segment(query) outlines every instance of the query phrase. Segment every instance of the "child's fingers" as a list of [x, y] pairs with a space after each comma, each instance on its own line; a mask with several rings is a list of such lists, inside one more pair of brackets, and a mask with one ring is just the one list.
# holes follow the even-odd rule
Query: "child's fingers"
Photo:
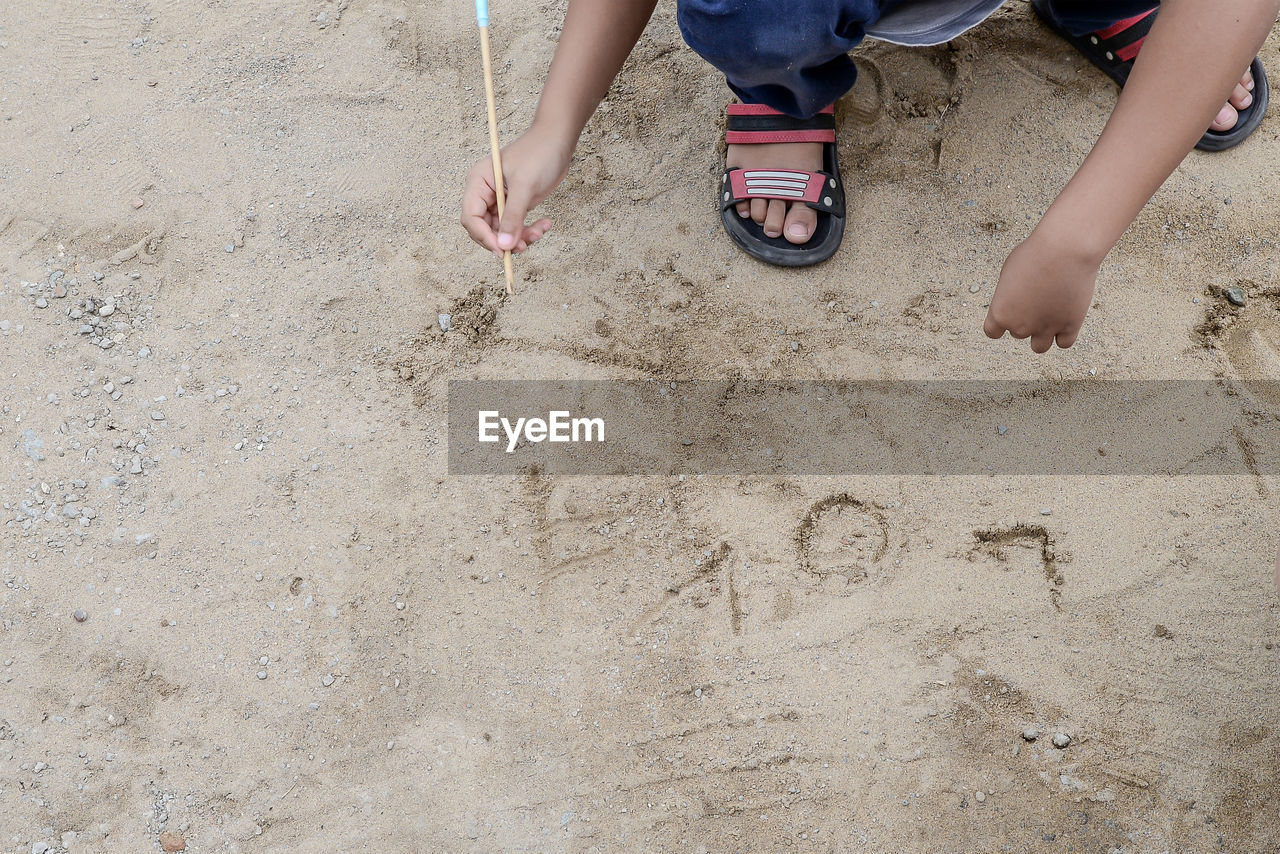
[[522, 237], [525, 242], [531, 245], [541, 239], [552, 227], [552, 222], [548, 219], [544, 218], [539, 220], [532, 225], [525, 228]]
[[498, 236], [498, 246], [504, 249], [512, 249], [517, 244], [525, 226], [524, 221], [532, 200], [532, 193], [529, 188], [518, 183], [508, 187], [504, 213], [501, 219]]
[[494, 251], [498, 250], [497, 236], [487, 217], [482, 214], [477, 214], [464, 211], [461, 220], [461, 224], [473, 241], [486, 248]]
[[983, 330], [987, 337], [994, 339], [998, 339], [1002, 338], [1006, 331], [1006, 327], [996, 321], [991, 312], [988, 312], [984, 322]]
[[1046, 353], [1053, 346], [1054, 340], [1054, 334], [1051, 332], [1047, 333], [1037, 333], [1031, 337], [1031, 348], [1035, 353], [1040, 354]]
[[519, 240], [516, 245], [511, 251], [518, 253], [524, 252], [532, 245], [542, 238], [551, 229], [552, 224], [550, 220], [545, 218], [538, 221], [531, 226], [524, 227]]
[[495, 251], [499, 249], [493, 226], [497, 220], [490, 211], [496, 204], [496, 192], [482, 169], [478, 165], [468, 176], [462, 201], [461, 224], [473, 240], [486, 248]]
[[1061, 333], [1056, 336], [1056, 342], [1059, 348], [1064, 349], [1068, 349], [1074, 344], [1077, 339], [1079, 334], [1079, 329], [1064, 333]]

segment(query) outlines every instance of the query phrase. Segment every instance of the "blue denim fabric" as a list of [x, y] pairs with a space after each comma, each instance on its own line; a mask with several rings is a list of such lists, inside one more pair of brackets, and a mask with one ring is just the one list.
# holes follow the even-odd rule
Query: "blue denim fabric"
[[[743, 102], [765, 104], [788, 115], [810, 118], [853, 87], [858, 72], [847, 53], [864, 39], [864, 26], [875, 23], [883, 13], [909, 0], [678, 0], [677, 16], [682, 35], [693, 50], [726, 75], [728, 85]], [[1151, 0], [1052, 0], [1051, 7], [1064, 28], [1078, 36], [1101, 29], [1119, 20], [1137, 15], [1156, 6]]]

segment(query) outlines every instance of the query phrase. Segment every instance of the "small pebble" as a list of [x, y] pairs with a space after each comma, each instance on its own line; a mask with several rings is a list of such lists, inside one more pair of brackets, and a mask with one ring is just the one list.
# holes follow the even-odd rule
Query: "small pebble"
[[997, 425], [997, 433], [1002, 436], [1007, 434], [1009, 428], [1004, 425]]
[[144, 204], [144, 200], [139, 197], [135, 197], [132, 201], [132, 205], [134, 209], [140, 209]]
[[260, 680], [265, 680], [268, 674], [266, 670], [259, 670], [256, 677]]
[[1246, 297], [1244, 291], [1238, 287], [1232, 287], [1225, 290], [1225, 296], [1230, 303], [1238, 307], [1242, 307], [1246, 305]]
[[978, 293], [981, 289], [979, 285], [975, 284], [969, 287], [969, 292], [974, 294]]
[[451, 314], [443, 313], [438, 314], [438, 323], [442, 332], [446, 332], [450, 331], [452, 318]]
[[1027, 728], [1022, 731], [1021, 736], [1026, 742], [1033, 742], [1038, 739], [1040, 732], [1034, 728]]
[[1064, 749], [1071, 744], [1072, 740], [1070, 736], [1064, 733], [1058, 733], [1053, 736], [1052, 742], [1056, 748]]
[[165, 417], [164, 413], [158, 410], [155, 410], [150, 413], [150, 418], [154, 421], [164, 421]]
[[42, 309], [47, 308], [48, 302], [45, 298], [41, 297], [36, 300], [35, 303], [36, 307]]
[[331, 686], [334, 682], [334, 676], [331, 674], [326, 674], [321, 680], [322, 685], [325, 687]]
[[227, 253], [229, 254], [234, 252], [235, 248], [234, 244], [227, 244], [224, 248]]
[[109, 302], [102, 305], [97, 312], [100, 317], [108, 317], [115, 313], [115, 305]]
[[1052, 516], [1052, 508], [1048, 507], [1044, 507], [1039, 510], [1040, 515], [1045, 516]]
[[185, 838], [180, 834], [171, 832], [164, 832], [159, 835], [159, 840], [162, 850], [166, 852], [178, 852], [186, 850]]
[[78, 608], [73, 613], [73, 617], [75, 621], [83, 623], [87, 620], [88, 616], [86, 611]]
[[983, 803], [986, 799], [986, 795], [983, 791], [979, 791], [975, 793], [975, 798], [978, 803]]

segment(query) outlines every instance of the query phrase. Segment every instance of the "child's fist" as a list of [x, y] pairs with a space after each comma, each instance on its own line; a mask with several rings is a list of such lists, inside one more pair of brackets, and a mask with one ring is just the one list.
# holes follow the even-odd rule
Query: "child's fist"
[[1030, 338], [1031, 348], [1036, 353], [1046, 353], [1055, 343], [1064, 350], [1075, 342], [1091, 302], [1100, 262], [1074, 251], [1068, 242], [1035, 233], [1014, 249], [1004, 264], [984, 325], [984, 331], [990, 338], [999, 339], [1007, 331], [1016, 339]]
[[502, 151], [505, 186], [505, 209], [500, 221], [497, 210], [496, 183], [490, 157], [480, 161], [469, 171], [462, 201], [461, 224], [474, 241], [500, 256], [504, 250], [521, 252], [542, 237], [551, 227], [551, 221], [544, 218], [525, 226], [526, 213], [546, 198], [564, 178], [569, 165], [570, 151], [541, 137], [532, 130]]

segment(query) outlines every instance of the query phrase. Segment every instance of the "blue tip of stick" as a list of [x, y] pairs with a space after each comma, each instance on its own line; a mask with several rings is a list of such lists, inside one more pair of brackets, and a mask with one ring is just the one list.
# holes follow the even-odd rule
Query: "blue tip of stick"
[[487, 0], [476, 0], [476, 16], [477, 22], [480, 27], [489, 27], [489, 17], [488, 4]]

